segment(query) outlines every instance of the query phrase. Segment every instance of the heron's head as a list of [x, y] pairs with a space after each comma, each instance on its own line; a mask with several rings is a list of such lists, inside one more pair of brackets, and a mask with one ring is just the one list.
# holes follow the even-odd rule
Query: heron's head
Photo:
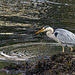
[[36, 34], [37, 34], [41, 32], [50, 31], [52, 34], [54, 32], [53, 28], [49, 26], [44, 26], [42, 29], [35, 33]]

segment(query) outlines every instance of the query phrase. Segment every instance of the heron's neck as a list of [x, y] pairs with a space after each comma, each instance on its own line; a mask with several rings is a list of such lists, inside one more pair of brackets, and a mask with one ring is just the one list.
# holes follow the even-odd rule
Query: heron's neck
[[48, 37], [53, 39], [54, 35], [51, 31], [47, 31], [46, 34]]
[[61, 46], [63, 46], [61, 42], [56, 38], [54, 34], [49, 31], [47, 31], [46, 34], [48, 37], [58, 42], [58, 44], [59, 42]]
[[53, 31], [47, 31], [46, 33], [47, 37], [49, 35], [53, 35]]

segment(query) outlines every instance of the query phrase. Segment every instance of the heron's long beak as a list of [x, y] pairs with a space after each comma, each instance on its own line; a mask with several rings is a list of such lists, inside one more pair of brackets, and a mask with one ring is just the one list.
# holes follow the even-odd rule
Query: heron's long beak
[[42, 29], [37, 32], [34, 34], [37, 34], [44, 31], [46, 29]]

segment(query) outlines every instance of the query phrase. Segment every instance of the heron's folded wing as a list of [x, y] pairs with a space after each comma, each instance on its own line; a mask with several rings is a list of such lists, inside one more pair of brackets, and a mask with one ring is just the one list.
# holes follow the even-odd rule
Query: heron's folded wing
[[54, 33], [54, 34], [59, 40], [60, 41], [63, 43], [71, 43], [75, 44], [75, 34], [74, 34], [71, 32], [67, 30], [63, 29], [56, 29]]

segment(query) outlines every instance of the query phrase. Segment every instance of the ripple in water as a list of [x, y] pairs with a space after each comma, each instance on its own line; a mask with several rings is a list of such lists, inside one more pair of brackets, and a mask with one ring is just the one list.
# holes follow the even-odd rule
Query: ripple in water
[[[21, 61], [26, 61], [33, 58], [44, 56], [49, 56], [54, 52], [54, 48], [56, 48], [53, 46], [59, 46], [59, 44], [57, 43], [24, 43], [20, 44], [16, 44], [3, 47], [0, 48], [1, 52], [0, 50], [0, 60], [8, 60]], [[61, 50], [60, 49], [60, 51], [61, 51]], [[55, 50], [55, 52], [56, 52], [56, 51]]]

